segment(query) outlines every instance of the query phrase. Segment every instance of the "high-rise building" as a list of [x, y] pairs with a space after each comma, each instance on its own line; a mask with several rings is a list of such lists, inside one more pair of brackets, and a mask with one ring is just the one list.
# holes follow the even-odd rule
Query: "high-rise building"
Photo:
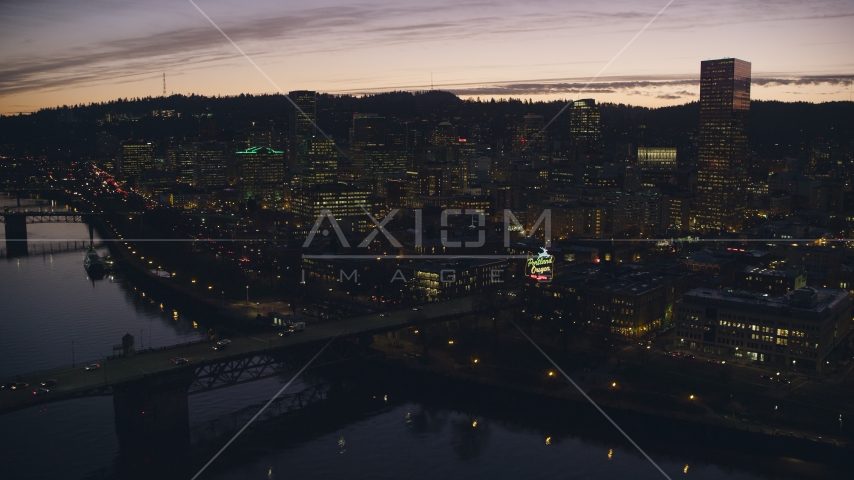
[[523, 121], [517, 124], [515, 129], [511, 148], [514, 153], [542, 152], [545, 148], [545, 136], [542, 132], [543, 124], [543, 115], [538, 115], [528, 114], [523, 117]]
[[313, 137], [301, 141], [299, 151], [299, 184], [303, 189], [324, 184], [333, 184], [337, 182], [338, 157], [334, 141]]
[[195, 153], [196, 155], [193, 171], [193, 185], [198, 188], [203, 189], [207, 189], [221, 187], [228, 185], [228, 177], [227, 177], [229, 154], [228, 150], [225, 144], [219, 143], [208, 143], [197, 146]]
[[196, 151], [198, 147], [199, 143], [183, 143], [178, 146], [174, 153], [174, 159], [173, 168], [176, 172], [176, 181], [179, 183], [193, 185], [195, 180]]
[[571, 161], [588, 160], [597, 160], [601, 155], [602, 148], [601, 131], [601, 120], [600, 113], [594, 99], [583, 99], [574, 101], [570, 110], [569, 157]]
[[676, 163], [677, 149], [674, 147], [644, 147], [642, 146], [637, 148], [637, 166], [641, 172], [641, 186], [644, 188], [662, 188], [671, 184], [676, 173], [677, 164]]
[[456, 129], [450, 122], [445, 121], [438, 124], [433, 131], [431, 142], [434, 146], [452, 146], [457, 144], [459, 140]]
[[119, 172], [124, 178], [128, 178], [138, 179], [143, 171], [153, 166], [153, 146], [151, 142], [139, 141], [124, 141], [121, 147], [121, 156], [119, 164]]
[[316, 91], [291, 91], [288, 95], [297, 107], [291, 105], [289, 110], [290, 146], [290, 156], [288, 170], [291, 175], [297, 175], [301, 167], [305, 162], [305, 154], [310, 150], [306, 145], [317, 134], [315, 125], [316, 119]]
[[637, 147], [637, 162], [643, 171], [658, 169], [663, 170], [672, 171], [676, 169], [676, 161], [677, 149], [674, 147]]
[[301, 190], [300, 195], [293, 199], [292, 207], [293, 213], [299, 215], [312, 222], [322, 215], [325, 210], [330, 212], [337, 221], [348, 218], [353, 219], [353, 226], [346, 230], [364, 231], [368, 224], [368, 219], [364, 212], [373, 210], [370, 191], [342, 184], [324, 184]]
[[387, 179], [397, 177], [402, 177], [406, 170], [408, 157], [405, 148], [402, 135], [395, 135], [394, 125], [390, 124], [386, 118], [373, 114], [362, 114], [358, 113], [353, 115], [353, 125], [350, 131], [350, 155], [356, 176], [372, 185], [375, 193], [384, 196]]
[[353, 161], [355, 173], [360, 176], [365, 175], [367, 168], [368, 158], [386, 150], [387, 137], [386, 120], [384, 117], [373, 114], [357, 113], [353, 115], [352, 125], [350, 133], [350, 157]]
[[745, 181], [745, 165], [747, 158], [747, 132], [750, 101], [751, 63], [742, 60], [730, 58], [702, 61], [701, 68], [700, 113], [697, 194], [692, 230], [699, 231], [723, 230], [739, 231], [743, 222], [746, 200], [744, 185]]
[[218, 133], [216, 118], [209, 112], [198, 115], [199, 129], [199, 139], [203, 141], [211, 141], [215, 140]]
[[262, 205], [273, 205], [282, 200], [284, 187], [284, 161], [283, 152], [265, 147], [252, 147], [243, 151], [236, 152], [240, 176], [240, 183], [241, 199], [254, 199]]

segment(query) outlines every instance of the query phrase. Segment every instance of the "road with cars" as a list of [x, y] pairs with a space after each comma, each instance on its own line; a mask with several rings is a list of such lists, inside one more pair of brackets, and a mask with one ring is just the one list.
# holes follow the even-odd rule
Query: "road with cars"
[[[21, 375], [3, 380], [1, 385], [13, 382], [28, 385], [16, 389], [6, 388], [0, 389], [0, 414], [28, 407], [89, 393], [101, 388], [165, 372], [171, 369], [183, 368], [231, 356], [333, 338], [342, 335], [350, 335], [404, 327], [411, 324], [417, 317], [426, 320], [473, 311], [473, 296], [381, 313], [374, 313], [330, 322], [308, 325], [306, 329], [281, 337], [273, 330], [259, 334], [253, 334], [232, 338], [227, 348], [215, 350], [215, 341], [181, 345], [159, 350], [138, 352], [131, 356], [99, 362], [100, 366], [96, 369], [86, 370], [87, 365], [78, 365], [72, 368]], [[33, 393], [48, 379], [57, 381], [55, 385], [45, 386], [49, 393], [37, 395]], [[173, 357], [188, 359], [188, 365], [178, 365], [172, 362]]]

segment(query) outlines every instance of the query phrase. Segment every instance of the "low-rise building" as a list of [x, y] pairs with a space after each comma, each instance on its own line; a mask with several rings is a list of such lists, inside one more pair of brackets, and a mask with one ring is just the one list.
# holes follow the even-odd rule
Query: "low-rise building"
[[405, 284], [410, 296], [416, 300], [437, 301], [478, 293], [491, 285], [504, 282], [509, 265], [507, 260], [487, 260], [483, 261], [465, 260], [444, 262], [424, 262], [401, 267], [400, 270], [405, 280]]
[[821, 371], [833, 349], [849, 332], [852, 320], [850, 295], [844, 290], [801, 287], [784, 295], [773, 297], [762, 294], [731, 290], [722, 291], [700, 288], [686, 293], [676, 305], [677, 343], [680, 347], [727, 359], [739, 358], [806, 371]]
[[735, 284], [741, 289], [752, 292], [764, 293], [773, 296], [783, 295], [790, 291], [801, 287], [806, 286], [806, 274], [804, 268], [797, 266], [790, 266], [784, 269], [779, 269], [763, 268], [759, 266], [746, 266], [735, 273]]

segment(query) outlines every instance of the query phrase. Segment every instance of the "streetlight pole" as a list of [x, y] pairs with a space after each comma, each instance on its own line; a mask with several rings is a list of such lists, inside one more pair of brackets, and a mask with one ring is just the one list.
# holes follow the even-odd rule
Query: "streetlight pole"
[[72, 355], [72, 367], [74, 368], [76, 363], [75, 360], [74, 343], [73, 339], [71, 343]]
[[224, 308], [224, 290], [221, 291], [222, 297], [222, 308]]
[[249, 287], [247, 284], [246, 289], [246, 299], [247, 305], [249, 302]]
[[106, 387], [108, 383], [107, 380], [106, 363], [107, 359], [106, 360], [106, 355], [102, 355], [103, 357], [103, 365], [104, 377], [105, 385]]

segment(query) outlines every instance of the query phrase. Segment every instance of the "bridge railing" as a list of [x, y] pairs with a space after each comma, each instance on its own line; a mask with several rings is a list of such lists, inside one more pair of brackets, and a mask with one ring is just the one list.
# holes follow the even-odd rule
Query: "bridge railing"
[[98, 359], [82, 361], [42, 370], [36, 371], [24, 372], [20, 374], [11, 375], [6, 377], [1, 380], [3, 384], [10, 381], [16, 381], [19, 377], [24, 378], [31, 379], [31, 377], [44, 377], [44, 379], [48, 379], [50, 374], [60, 371], [63, 371], [75, 368], [81, 368], [94, 363], [100, 363], [104, 361], [104, 357], [99, 357]]
[[[155, 348], [151, 348], [136, 350], [134, 354], [135, 356], [148, 354], [170, 349], [173, 349], [213, 342], [215, 340], [204, 338], [199, 340], [177, 344], [163, 346]], [[116, 355], [111, 355], [106, 357], [108, 361], [125, 357], [121, 353]]]
[[[357, 324], [350, 323], [346, 333], [341, 336], [345, 337], [361, 334], [373, 334], [377, 332], [390, 330], [415, 325], [410, 319], [405, 319], [396, 324], [360, 329]], [[101, 363], [105, 357], [101, 357], [90, 361], [76, 362], [73, 366], [68, 364], [61, 366], [34, 372], [24, 372], [19, 376], [28, 378], [42, 376], [55, 372], [83, 366], [93, 363]], [[206, 343], [215, 341], [205, 338], [194, 341], [134, 351], [134, 355], [143, 355], [158, 352], [169, 349], [174, 349]], [[439, 316], [422, 318], [421, 321], [430, 323], [454, 320], [461, 315], [468, 315], [482, 313], [486, 310], [475, 308], [471, 310], [447, 313]], [[239, 353], [220, 359], [225, 361], [233, 357], [242, 357], [257, 352], [262, 352], [270, 347], [266, 347], [243, 353]], [[105, 356], [107, 361], [125, 358], [122, 354]], [[16, 380], [18, 375], [12, 375], [2, 380], [3, 382]], [[290, 345], [275, 346], [273, 349], [286, 348]], [[325, 338], [315, 340], [319, 342], [329, 340]]]
[[[25, 372], [19, 374], [9, 375], [3, 378], [0, 378], [0, 382], [5, 383], [11, 381], [16, 381], [18, 377], [30, 379], [33, 377], [44, 377], [46, 380], [50, 374], [61, 371], [77, 368], [81, 368], [94, 363], [103, 363], [106, 357], [107, 361], [125, 358], [121, 353], [116, 355], [109, 355], [90, 360], [78, 361], [73, 364], [67, 364], [42, 370]], [[134, 355], [143, 355], [169, 349], [195, 345], [213, 341], [208, 339], [204, 338], [199, 340], [177, 344], [164, 346], [153, 349], [147, 349], [135, 351]]]

